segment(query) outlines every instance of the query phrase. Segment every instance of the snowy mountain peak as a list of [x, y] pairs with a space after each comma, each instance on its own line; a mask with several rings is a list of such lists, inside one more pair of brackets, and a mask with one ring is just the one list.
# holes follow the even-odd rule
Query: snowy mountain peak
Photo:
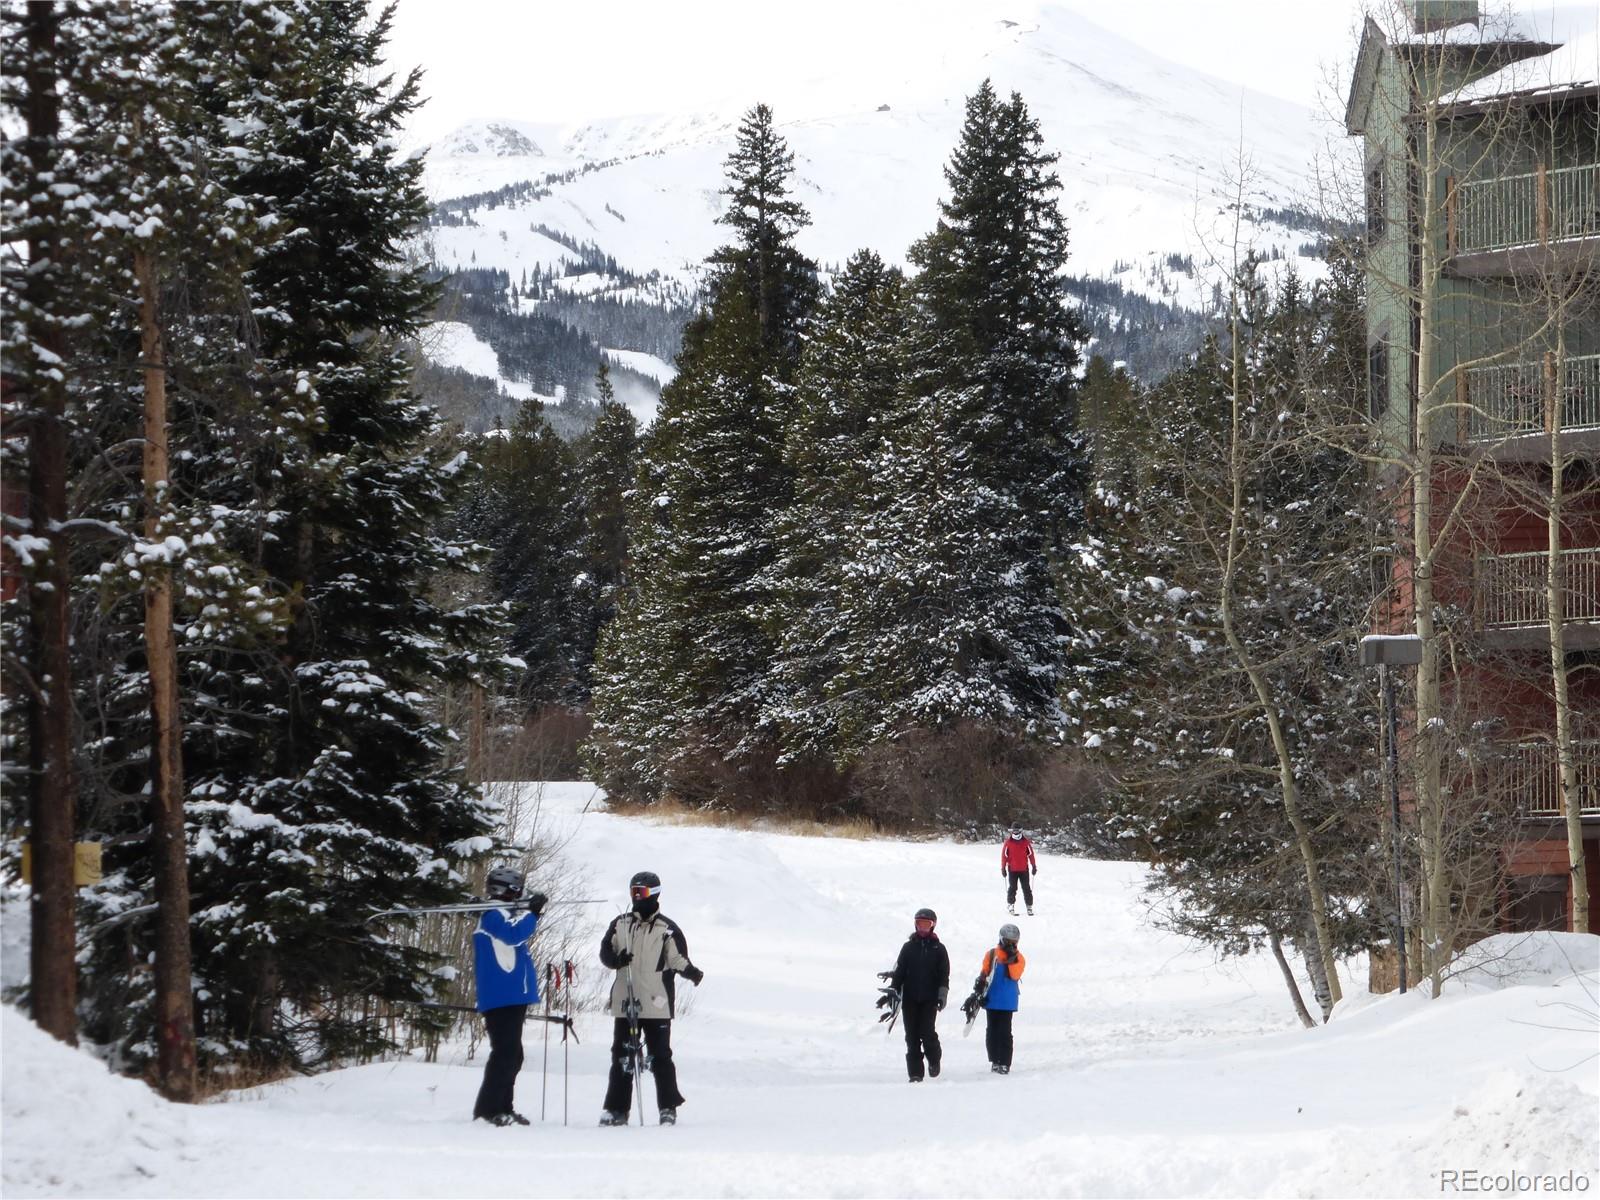
[[545, 152], [537, 139], [544, 131], [529, 123], [506, 120], [478, 120], [464, 125], [432, 144], [430, 151], [436, 158], [486, 157], [506, 159], [529, 159], [544, 158]]

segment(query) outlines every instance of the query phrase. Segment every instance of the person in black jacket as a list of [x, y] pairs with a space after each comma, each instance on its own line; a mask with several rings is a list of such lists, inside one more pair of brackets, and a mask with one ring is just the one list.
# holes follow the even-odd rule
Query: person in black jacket
[[948, 952], [934, 931], [937, 918], [933, 910], [921, 907], [914, 916], [915, 931], [902, 946], [894, 970], [888, 974], [889, 985], [900, 993], [900, 1009], [907, 1049], [906, 1059], [909, 1081], [918, 1083], [924, 1079], [924, 1061], [928, 1075], [938, 1077], [941, 1067], [941, 1047], [935, 1028], [936, 1014], [944, 1009], [947, 1000], [950, 971]]

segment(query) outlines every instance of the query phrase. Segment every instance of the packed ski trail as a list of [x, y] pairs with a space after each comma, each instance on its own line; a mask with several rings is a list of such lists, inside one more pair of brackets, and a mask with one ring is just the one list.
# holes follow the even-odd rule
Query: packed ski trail
[[[672, 1036], [685, 1103], [676, 1129], [657, 1128], [650, 1080], [645, 1086], [648, 1127], [598, 1128], [611, 1023], [600, 1013], [580, 1017], [581, 1045], [571, 1047], [570, 1125], [562, 1127], [561, 1050], [553, 1037], [546, 1121], [539, 1123], [542, 1027], [529, 1023], [516, 1103], [533, 1127], [500, 1129], [469, 1121], [483, 1062], [449, 1046], [438, 1063], [388, 1062], [277, 1084], [193, 1109], [174, 1108], [87, 1058], [50, 1044], [7, 1009], [5, 1195], [197, 1196], [1288, 1195], [1438, 1195], [1438, 1170], [1463, 1167], [1596, 1173], [1595, 938], [1557, 934], [1540, 952], [1561, 962], [1517, 987], [1464, 989], [1439, 1001], [1357, 998], [1332, 1025], [1307, 1033], [1296, 1024], [1270, 956], [1225, 963], [1147, 924], [1138, 866], [1041, 856], [1034, 917], [1007, 914], [997, 845], [807, 837], [656, 821], [596, 811], [588, 785], [548, 785], [542, 820], [586, 878], [586, 895], [624, 898], [629, 875], [646, 868], [663, 877], [662, 909], [682, 926], [705, 985], [689, 988]], [[951, 1000], [938, 1025], [945, 1051], [941, 1077], [909, 1085], [899, 1030], [886, 1039], [875, 1019], [876, 972], [889, 968], [919, 906], [933, 907], [952, 961]], [[1001, 923], [1018, 923], [1026, 958], [1012, 1075], [989, 1073], [980, 1032], [963, 1039], [959, 1005]], [[612, 908], [569, 908], [587, 927], [579, 983], [602, 983], [593, 950]], [[1587, 1014], [1551, 1016], [1555, 1001], [1587, 1006]]]

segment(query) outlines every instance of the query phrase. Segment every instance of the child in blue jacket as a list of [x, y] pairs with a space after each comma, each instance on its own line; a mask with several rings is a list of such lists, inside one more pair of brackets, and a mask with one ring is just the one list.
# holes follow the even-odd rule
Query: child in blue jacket
[[505, 903], [506, 907], [484, 910], [474, 935], [474, 957], [477, 1009], [484, 1017], [491, 1047], [474, 1110], [474, 1119], [484, 1119], [494, 1126], [527, 1125], [531, 1122], [513, 1109], [514, 1084], [523, 1062], [522, 1029], [529, 1006], [538, 1004], [537, 974], [528, 948], [547, 898], [536, 891], [518, 908], [523, 888], [523, 876], [514, 868], [502, 866], [489, 871], [486, 890], [491, 900]]
[[981, 985], [986, 981], [984, 1004], [986, 1011], [986, 1047], [992, 1071], [999, 1074], [1009, 1074], [1013, 1053], [1012, 1021], [1019, 1004], [1020, 980], [1025, 968], [1025, 959], [1018, 949], [1020, 931], [1016, 925], [1008, 923], [1000, 927], [998, 945], [985, 954], [979, 980]]

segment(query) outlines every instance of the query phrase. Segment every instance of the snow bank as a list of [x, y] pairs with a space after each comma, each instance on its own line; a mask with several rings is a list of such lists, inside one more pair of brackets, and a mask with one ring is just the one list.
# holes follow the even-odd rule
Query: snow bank
[[11, 1006], [0, 1009], [0, 1039], [3, 1043], [0, 1090], [3, 1095], [4, 1141], [0, 1156], [0, 1191], [8, 1196], [121, 1195], [137, 1180], [165, 1177], [188, 1156], [190, 1111], [165, 1102], [141, 1082], [116, 1075], [89, 1054], [56, 1041]]
[[1444, 989], [1495, 990], [1508, 987], [1546, 985], [1577, 977], [1600, 974], [1600, 935], [1559, 932], [1540, 932], [1523, 934], [1501, 934], [1484, 939], [1467, 948], [1453, 965]]

